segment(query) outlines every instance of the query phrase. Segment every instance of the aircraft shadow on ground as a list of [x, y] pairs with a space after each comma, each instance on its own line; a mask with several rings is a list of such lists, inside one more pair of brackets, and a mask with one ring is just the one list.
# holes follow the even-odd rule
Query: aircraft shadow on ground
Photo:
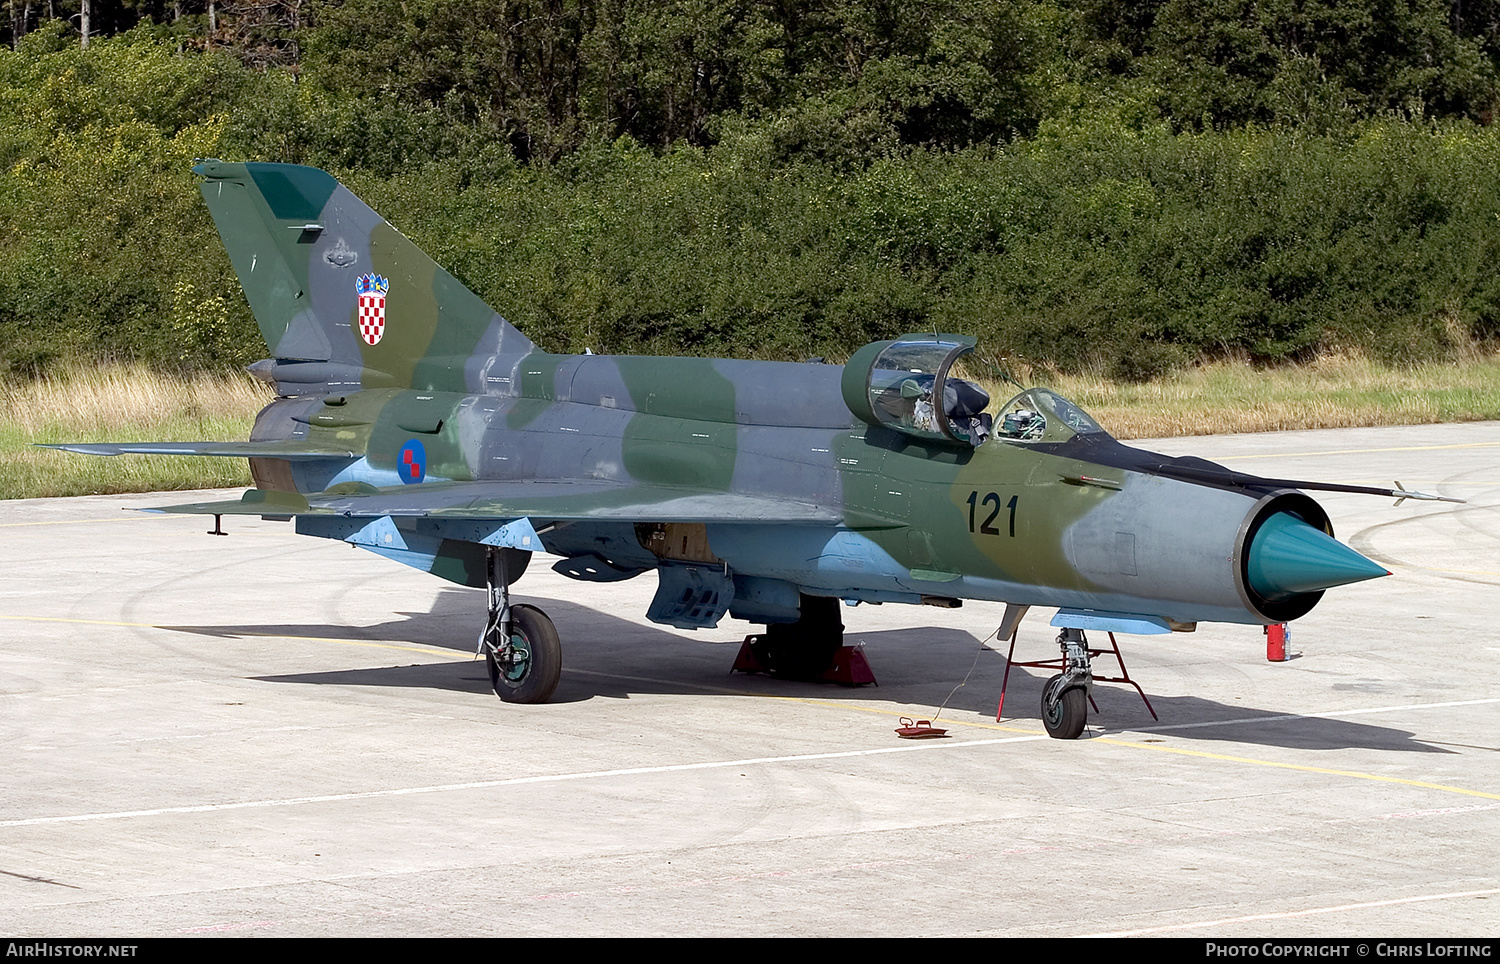
[[[739, 642], [694, 639], [562, 600], [525, 597], [553, 617], [564, 644], [564, 674], [552, 703], [581, 702], [596, 698], [628, 699], [633, 695], [683, 695], [712, 692], [847, 701], [876, 700], [947, 709], [994, 717], [1006, 664], [1003, 653], [979, 648], [970, 633], [946, 628], [848, 632], [847, 640], [862, 645], [880, 686], [851, 687], [730, 673]], [[264, 682], [452, 690], [494, 700], [484, 663], [472, 657], [484, 605], [482, 593], [447, 589], [438, 594], [429, 612], [398, 613], [399, 619], [364, 627], [322, 624], [165, 626], [161, 629], [218, 637], [296, 637], [427, 646], [455, 651], [455, 662], [395, 665], [326, 672], [254, 677]], [[1089, 723], [1109, 731], [1163, 729], [1171, 739], [1259, 744], [1306, 750], [1369, 749], [1447, 753], [1451, 751], [1417, 742], [1412, 731], [1327, 718], [1298, 717], [1195, 697], [1151, 695], [1150, 681], [1137, 676], [1161, 719], [1153, 721], [1137, 693], [1125, 685], [1096, 684]], [[1040, 692], [1052, 670], [1012, 667], [1006, 693], [1006, 722], [1040, 728]], [[747, 634], [761, 628], [745, 623]]]

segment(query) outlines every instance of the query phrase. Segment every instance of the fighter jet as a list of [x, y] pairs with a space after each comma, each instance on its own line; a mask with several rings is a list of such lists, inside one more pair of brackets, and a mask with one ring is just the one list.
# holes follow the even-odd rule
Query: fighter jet
[[255, 486], [238, 500], [169, 506], [160, 511], [289, 519], [299, 534], [339, 540], [488, 594], [488, 614], [477, 641], [497, 696], [515, 703], [545, 702], [558, 684], [562, 661], [559, 633], [544, 612], [509, 598], [536, 552], [561, 557], [552, 568], [574, 579], [610, 583], [655, 570], [659, 584], [647, 618], [679, 629], [714, 627], [726, 616], [768, 626], [757, 651], [769, 668], [793, 675], [819, 672], [843, 643], [839, 604], [904, 603], [956, 607], [965, 599], [1006, 603], [999, 634], [1008, 638], [1029, 607], [1056, 607], [1063, 671], [1045, 686], [1041, 713], [1049, 734], [1072, 739], [1084, 729], [1092, 677], [1086, 631], [1150, 634], [1192, 630], [1201, 621], [1278, 624], [1306, 615], [1328, 589], [1390, 573], [1334, 539], [1326, 512], [1302, 490], [1359, 492], [1413, 499], [1439, 498], [1400, 490], [1259, 478], [1199, 459], [1166, 457], [1119, 443], [1076, 405], [1044, 387], [1025, 390], [998, 407], [962, 367], [976, 340], [959, 334], [911, 333], [862, 347], [843, 365], [666, 357], [553, 354], [540, 349], [326, 172], [296, 165], [207, 161], [196, 165], [202, 191], [271, 355], [250, 369], [277, 389], [245, 442], [70, 444], [56, 447], [91, 454], [147, 453], [248, 458]]

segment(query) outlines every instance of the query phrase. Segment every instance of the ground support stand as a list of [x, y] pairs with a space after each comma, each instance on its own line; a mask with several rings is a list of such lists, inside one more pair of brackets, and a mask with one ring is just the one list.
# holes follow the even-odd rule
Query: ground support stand
[[[1090, 661], [1097, 656], [1108, 654], [1114, 657], [1120, 669], [1120, 677], [1091, 676], [1094, 682], [1125, 683], [1135, 688], [1154, 720], [1159, 719], [1142, 688], [1129, 675], [1113, 633], [1109, 633], [1110, 649], [1089, 648], [1087, 652]], [[1001, 720], [1011, 666], [1067, 671], [1067, 658], [1030, 661], [1013, 661], [1017, 632], [1012, 632], [996, 717], [997, 722]], [[1090, 694], [1089, 703], [1097, 714], [1098, 708]]]

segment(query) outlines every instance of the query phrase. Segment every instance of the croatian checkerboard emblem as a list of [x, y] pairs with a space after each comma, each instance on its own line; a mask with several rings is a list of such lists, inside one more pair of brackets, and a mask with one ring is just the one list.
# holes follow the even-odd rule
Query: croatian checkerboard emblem
[[366, 274], [358, 277], [356, 281], [356, 288], [358, 296], [358, 328], [362, 340], [369, 345], [373, 346], [379, 343], [384, 335], [386, 299], [390, 284], [386, 278], [377, 274]]
[[421, 441], [417, 439], [410, 439], [403, 445], [398, 454], [397, 469], [403, 483], [410, 484], [422, 482], [425, 476], [426, 462], [425, 449]]

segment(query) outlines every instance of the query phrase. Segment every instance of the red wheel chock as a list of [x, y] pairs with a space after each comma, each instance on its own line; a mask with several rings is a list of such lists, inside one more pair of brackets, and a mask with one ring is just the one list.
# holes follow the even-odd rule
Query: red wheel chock
[[[830, 682], [850, 686], [878, 683], [861, 647], [845, 645], [836, 650], [828, 668], [815, 679], [820, 682]], [[754, 635], [745, 637], [730, 671], [750, 674], [769, 673], [768, 668], [755, 656], [752, 646], [760, 637]]]
[[850, 686], [874, 684], [878, 687], [878, 683], [860, 646], [842, 646], [836, 652], [831, 666], [818, 678], [822, 681], [833, 682]]

